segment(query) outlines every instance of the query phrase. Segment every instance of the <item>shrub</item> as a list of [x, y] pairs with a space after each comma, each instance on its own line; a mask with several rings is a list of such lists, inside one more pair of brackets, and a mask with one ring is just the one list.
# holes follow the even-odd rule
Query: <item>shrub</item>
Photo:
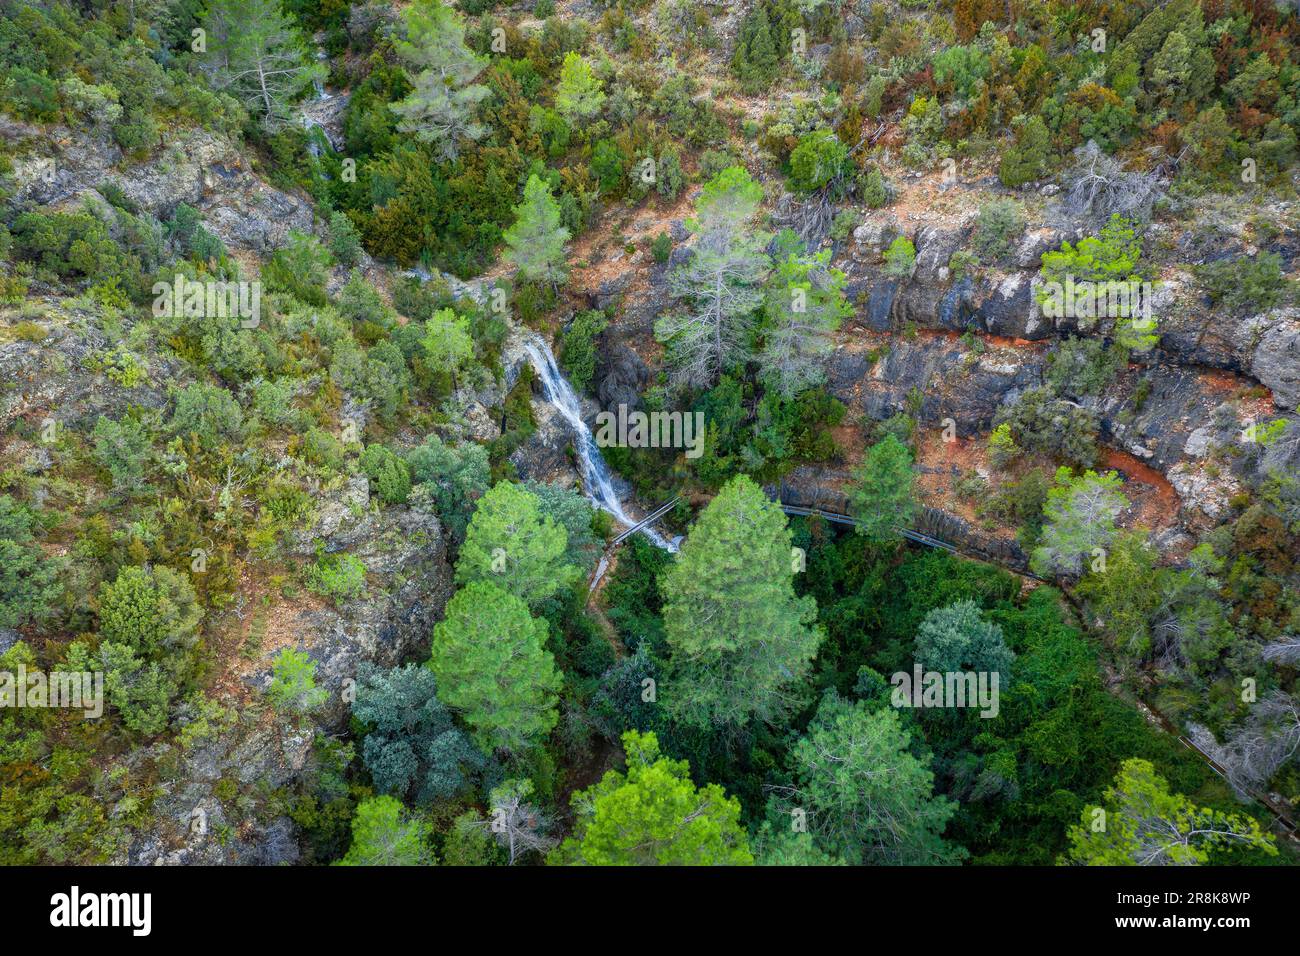
[[657, 235], [651, 240], [650, 249], [653, 258], [656, 263], [663, 264], [669, 260], [673, 245], [673, 241], [670, 233], [666, 231]]
[[1008, 424], [1015, 443], [1032, 453], [1040, 453], [1084, 466], [1091, 465], [1097, 457], [1098, 421], [1094, 413], [1071, 402], [1055, 397], [1049, 388], [1037, 388], [1024, 392], [1013, 406], [1002, 408], [997, 415], [996, 424]]
[[626, 189], [629, 159], [613, 139], [601, 139], [594, 146], [590, 162], [591, 170], [598, 180], [602, 194], [619, 195]]
[[911, 276], [915, 268], [916, 258], [916, 251], [913, 243], [905, 237], [899, 235], [891, 244], [884, 254], [886, 274], [898, 278], [907, 278]]
[[15, 219], [12, 226], [14, 256], [35, 262], [39, 269], [63, 278], [84, 277], [103, 279], [121, 274], [124, 264], [121, 249], [112, 240], [105, 225], [98, 219], [86, 213], [56, 212], [52, 213], [24, 212]]
[[988, 438], [987, 442], [989, 461], [995, 468], [1004, 469], [1019, 456], [1021, 450], [1012, 436], [1010, 426], [1004, 422], [993, 429]]
[[1061, 343], [1050, 356], [1046, 377], [1049, 384], [1060, 393], [1079, 398], [1092, 395], [1099, 395], [1110, 383], [1126, 362], [1125, 350], [1108, 348], [1105, 342], [1098, 339], [1073, 338]]
[[1276, 253], [1262, 252], [1253, 258], [1245, 257], [1208, 263], [1197, 270], [1197, 274], [1214, 304], [1235, 312], [1268, 310], [1279, 303], [1287, 289], [1288, 283], [1282, 273], [1280, 256]]
[[871, 209], [880, 208], [888, 204], [891, 198], [889, 186], [879, 168], [874, 166], [860, 179], [860, 189], [863, 200]]
[[93, 454], [97, 464], [109, 472], [114, 489], [131, 494], [139, 490], [143, 484], [145, 468], [151, 448], [148, 432], [139, 421], [126, 417], [116, 422], [101, 415], [92, 431], [95, 442]]
[[57, 564], [47, 558], [35, 539], [33, 532], [37, 525], [36, 519], [30, 510], [17, 503], [8, 495], [0, 495], [0, 628], [15, 628], [30, 622], [40, 623], [47, 618], [60, 591], [57, 581]]
[[177, 394], [176, 405], [171, 421], [172, 432], [181, 436], [194, 436], [205, 449], [213, 450], [224, 441], [239, 441], [244, 433], [243, 413], [237, 402], [227, 391], [217, 386], [206, 383], [193, 383]]
[[344, 212], [335, 210], [331, 215], [329, 223], [329, 251], [340, 264], [349, 267], [356, 265], [360, 258], [362, 249], [360, 235], [352, 221]]
[[112, 583], [103, 585], [100, 594], [99, 632], [103, 640], [122, 645], [148, 659], [159, 660], [179, 649], [188, 649], [196, 641], [203, 612], [188, 578], [162, 565], [151, 568], [132, 566], [123, 568]]
[[476, 502], [488, 489], [490, 482], [490, 472], [487, 450], [482, 446], [468, 441], [454, 448], [446, 445], [435, 435], [428, 435], [423, 444], [411, 450], [407, 457], [414, 482], [428, 490], [432, 497], [436, 512], [447, 528], [458, 538], [462, 538]]
[[302, 714], [308, 713], [320, 707], [328, 699], [328, 691], [315, 685], [315, 675], [317, 664], [306, 652], [285, 647], [273, 662], [273, 679], [266, 692], [276, 708]]
[[323, 306], [327, 304], [326, 287], [331, 256], [316, 237], [292, 229], [288, 234], [287, 245], [279, 249], [263, 267], [261, 274], [268, 291], [276, 291], [285, 293], [308, 305]]
[[978, 213], [974, 242], [974, 249], [984, 261], [993, 262], [1000, 260], [1011, 252], [1016, 239], [1026, 226], [1024, 212], [1020, 204], [1010, 198], [996, 198], [982, 205]]
[[848, 239], [860, 222], [859, 214], [853, 209], [842, 209], [836, 213], [830, 231], [830, 235], [833, 240], [842, 242]]
[[847, 148], [832, 131], [823, 129], [805, 135], [792, 152], [790, 158], [790, 184], [796, 190], [810, 192], [823, 188], [834, 179], [847, 171], [849, 165]]
[[406, 463], [388, 448], [380, 445], [369, 445], [361, 455], [360, 464], [363, 471], [370, 479], [375, 490], [385, 503], [402, 503], [406, 501], [411, 489], [411, 478], [410, 471]]
[[168, 236], [179, 251], [184, 255], [199, 261], [207, 262], [219, 260], [225, 255], [225, 247], [221, 240], [203, 226], [200, 213], [194, 208], [184, 203], [180, 203], [165, 227]]
[[313, 426], [303, 437], [301, 449], [303, 459], [310, 464], [332, 471], [337, 471], [343, 464], [345, 450], [341, 441], [329, 431]]
[[258, 418], [268, 425], [275, 427], [288, 427], [300, 420], [302, 415], [292, 404], [296, 391], [295, 380], [286, 377], [274, 380], [260, 380], [252, 385], [253, 408]]
[[880, 74], [875, 74], [868, 81], [864, 89], [862, 107], [865, 115], [873, 119], [878, 117], [881, 111], [883, 96], [887, 86], [887, 82], [884, 76]]
[[366, 590], [366, 568], [361, 560], [350, 554], [328, 554], [321, 552], [318, 556], [315, 564], [308, 569], [306, 585], [308, 589], [338, 605], [361, 596]]
[[1012, 187], [1019, 186], [1039, 178], [1046, 172], [1051, 153], [1050, 135], [1042, 119], [1035, 115], [1026, 119], [1022, 116], [1017, 117], [1011, 122], [1016, 131], [1015, 143], [1004, 152], [999, 169], [999, 176], [1004, 185]]
[[136, 107], [127, 111], [122, 120], [112, 126], [112, 133], [115, 140], [127, 155], [144, 153], [160, 142], [160, 132], [157, 123], [146, 109]]

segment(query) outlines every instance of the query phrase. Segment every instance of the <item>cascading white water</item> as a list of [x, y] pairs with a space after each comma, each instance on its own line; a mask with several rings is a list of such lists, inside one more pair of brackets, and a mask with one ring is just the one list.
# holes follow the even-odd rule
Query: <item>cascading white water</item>
[[[573, 432], [575, 449], [580, 461], [585, 494], [595, 506], [607, 512], [626, 527], [634, 526], [638, 520], [627, 513], [613, 484], [611, 473], [582, 415], [580, 401], [572, 386], [563, 375], [548, 344], [540, 336], [530, 335], [524, 341], [524, 346], [540, 379], [546, 400], [557, 410]], [[675, 552], [677, 546], [647, 526], [642, 532], [658, 547]]]

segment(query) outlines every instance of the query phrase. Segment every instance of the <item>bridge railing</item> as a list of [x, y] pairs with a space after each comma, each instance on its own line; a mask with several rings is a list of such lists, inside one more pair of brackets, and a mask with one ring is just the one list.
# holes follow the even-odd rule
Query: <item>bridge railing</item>
[[642, 530], [672, 509], [680, 499], [680, 496], [674, 496], [671, 500], [659, 506], [635, 525], [622, 532], [613, 539], [611, 546], [616, 545]]

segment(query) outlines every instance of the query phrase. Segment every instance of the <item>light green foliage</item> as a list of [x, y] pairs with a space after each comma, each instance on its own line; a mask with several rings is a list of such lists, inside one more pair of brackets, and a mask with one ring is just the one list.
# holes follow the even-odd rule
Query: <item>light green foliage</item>
[[661, 578], [664, 626], [670, 651], [670, 677], [659, 691], [668, 709], [677, 719], [699, 726], [744, 722], [751, 717], [774, 723], [798, 704], [801, 682], [808, 670], [823, 634], [814, 624], [816, 608], [813, 598], [794, 596], [790, 533], [783, 513], [749, 477], [739, 476], [727, 482], [701, 514], [684, 542], [678, 560]]
[[307, 714], [319, 708], [328, 698], [328, 692], [315, 684], [316, 662], [306, 652], [291, 648], [284, 648], [273, 663], [273, 678], [266, 692], [277, 710], [298, 714]]
[[489, 87], [471, 82], [485, 69], [486, 60], [466, 47], [464, 25], [460, 17], [440, 0], [417, 0], [402, 11], [401, 30], [394, 42], [394, 49], [411, 74], [412, 92], [404, 99], [391, 105], [391, 109], [400, 117], [399, 130], [413, 133], [420, 141], [433, 144], [443, 160], [454, 161], [459, 156], [461, 139], [478, 140], [487, 133], [487, 127], [477, 121], [475, 115], [480, 106], [490, 95]]
[[712, 385], [727, 368], [748, 359], [753, 315], [764, 298], [760, 283], [771, 262], [764, 249], [768, 236], [756, 233], [750, 224], [761, 203], [762, 189], [743, 168], [734, 166], [726, 168], [704, 186], [696, 205], [696, 216], [687, 225], [698, 236], [691, 259], [670, 273], [669, 284], [675, 298], [683, 301], [680, 308], [661, 314], [655, 324], [655, 336], [667, 346], [674, 383], [698, 388]]
[[970, 599], [931, 611], [924, 619], [918, 629], [914, 645], [915, 659], [924, 671], [950, 672], [971, 671], [1000, 674], [1000, 687], [1004, 690], [1009, 687], [1011, 663], [1016, 655], [1004, 643], [1002, 630], [997, 624], [985, 620], [978, 604]]
[[361, 469], [370, 479], [376, 492], [384, 502], [392, 504], [405, 502], [411, 489], [411, 477], [408, 464], [385, 446], [371, 445], [364, 450], [359, 462]]
[[656, 734], [628, 731], [622, 737], [627, 759], [627, 772], [608, 771], [599, 783], [572, 796], [576, 819], [573, 833], [548, 859], [554, 865], [661, 865], [665, 866], [748, 865], [753, 863], [745, 832], [740, 823], [740, 804], [715, 783], [698, 789], [690, 779], [689, 764], [662, 756]]
[[1061, 467], [1056, 474], [1056, 486], [1049, 491], [1044, 510], [1046, 521], [1039, 547], [1033, 551], [1031, 566], [1038, 575], [1058, 573], [1077, 575], [1082, 572], [1084, 557], [1097, 558], [1096, 549], [1104, 552], [1110, 545], [1116, 534], [1115, 520], [1129, 503], [1121, 491], [1122, 481], [1114, 470], [1101, 475], [1089, 469], [1076, 478], [1068, 467]]
[[856, 521], [856, 532], [875, 542], [885, 542], [898, 539], [898, 529], [910, 527], [917, 508], [912, 453], [892, 432], [870, 448], [853, 474], [853, 483], [848, 489], [849, 511]]
[[1168, 785], [1147, 759], [1125, 760], [1101, 807], [1086, 807], [1079, 824], [1069, 830], [1071, 844], [1065, 858], [1068, 863], [1105, 866], [1200, 865], [1225, 850], [1255, 848], [1273, 856], [1277, 854], [1274, 837], [1264, 832], [1257, 821], [1247, 816], [1195, 806], [1186, 796], [1169, 792]]
[[446, 835], [443, 847], [443, 861], [445, 866], [486, 866], [499, 864], [501, 851], [493, 842], [491, 832], [477, 811], [469, 810], [457, 817]]
[[822, 850], [853, 864], [884, 865], [929, 865], [958, 863], [966, 854], [961, 848], [944, 842], [941, 835], [957, 806], [945, 798], [933, 795], [933, 775], [927, 764], [912, 754], [912, 743], [895, 710], [888, 708], [871, 709], [862, 701], [848, 702], [832, 692], [824, 699], [805, 735], [793, 746], [789, 757], [795, 785], [778, 791], [778, 805], [787, 812], [796, 807], [807, 812], [807, 825]]
[[[1132, 283], [1141, 281], [1141, 245], [1132, 223], [1116, 214], [1111, 217], [1098, 236], [1084, 238], [1076, 246], [1067, 241], [1063, 243], [1061, 250], [1043, 253], [1040, 273], [1045, 281], [1063, 283], [1068, 280], [1101, 283]], [[1154, 319], [1145, 317], [1132, 301], [1105, 295], [1106, 308], [1110, 308], [1112, 301], [1117, 313], [1110, 316], [1116, 321], [1112, 334], [1118, 346], [1124, 350], [1146, 352], [1158, 342]], [[1041, 305], [1052, 300], [1052, 292], [1041, 287], [1036, 293]], [[1099, 290], [1091, 311], [1099, 313], [1107, 310], [1101, 307], [1103, 291]], [[1081, 317], [1079, 327], [1085, 327], [1091, 320]]]
[[498, 483], [480, 499], [469, 525], [456, 569], [456, 581], [461, 584], [486, 580], [533, 606], [573, 583], [578, 577], [578, 569], [564, 562], [567, 540], [566, 530], [542, 511], [538, 499], [524, 488], [506, 481]]
[[454, 374], [468, 364], [473, 358], [473, 340], [470, 332], [468, 319], [458, 315], [451, 309], [440, 309], [425, 323], [425, 330], [421, 343], [424, 354], [431, 367]]
[[480, 748], [520, 754], [534, 746], [557, 724], [556, 695], [562, 681], [551, 654], [544, 649], [546, 621], [532, 618], [524, 601], [492, 584], [476, 581], [459, 590], [448, 603], [443, 620], [434, 627], [429, 665], [437, 680], [440, 700], [462, 714]]
[[571, 51], [566, 54], [561, 67], [559, 83], [555, 92], [555, 108], [571, 123], [590, 120], [599, 112], [605, 100], [601, 82], [594, 75], [589, 63], [577, 52]]
[[753, 849], [756, 864], [760, 866], [843, 866], [847, 865], [842, 858], [824, 851], [817, 844], [812, 834], [805, 831], [793, 831], [790, 820], [779, 820], [775, 825], [770, 821], [764, 821], [754, 838]]
[[211, 0], [207, 5], [203, 25], [207, 35], [207, 67], [217, 88], [231, 92], [269, 130], [277, 130], [292, 121], [292, 102], [317, 79], [324, 77], [323, 67], [311, 61], [303, 38], [276, 0]]
[[1016, 443], [1009, 425], [1004, 422], [999, 424], [991, 431], [987, 440], [987, 445], [990, 463], [998, 469], [1005, 469], [1023, 452]]
[[897, 236], [883, 255], [885, 262], [885, 271], [887, 275], [896, 278], [910, 278], [915, 269], [916, 257], [915, 247], [912, 241], [902, 236]]
[[973, 98], [984, 86], [984, 80], [988, 77], [991, 67], [989, 57], [978, 45], [947, 47], [937, 54], [933, 59], [934, 80], [937, 85], [951, 89], [955, 95], [965, 100]]
[[759, 359], [765, 384], [787, 398], [824, 380], [826, 358], [834, 347], [833, 335], [853, 312], [844, 295], [846, 278], [842, 271], [830, 267], [830, 250], [811, 255], [791, 254], [777, 266], [769, 283], [766, 298], [762, 348]]
[[378, 796], [358, 803], [352, 825], [352, 843], [347, 853], [337, 864], [347, 866], [424, 866], [437, 864], [429, 841], [433, 827], [418, 814], [406, 811], [400, 801], [388, 796]]
[[150, 659], [189, 649], [196, 642], [203, 612], [188, 578], [160, 564], [152, 568], [129, 566], [122, 569], [112, 583], [104, 583], [100, 592], [99, 632], [103, 640], [124, 645]]
[[1074, 280], [1109, 281], [1125, 281], [1139, 274], [1142, 253], [1141, 244], [1131, 222], [1115, 214], [1096, 237], [1085, 237], [1075, 245], [1064, 241], [1060, 250], [1047, 252], [1042, 255], [1040, 274], [1047, 281], [1063, 281], [1070, 275]]
[[33, 532], [37, 525], [35, 517], [30, 510], [19, 504], [8, 494], [0, 496], [0, 627], [14, 628], [31, 621], [39, 622], [46, 618], [61, 589], [57, 583], [58, 565], [46, 557], [36, 541]]
[[790, 184], [794, 189], [805, 192], [813, 192], [826, 186], [834, 179], [848, 171], [849, 165], [848, 149], [831, 130], [821, 129], [805, 135], [790, 155]]
[[570, 237], [570, 231], [562, 225], [560, 207], [553, 197], [550, 184], [533, 173], [526, 183], [522, 202], [514, 208], [515, 222], [503, 235], [507, 246], [506, 257], [518, 270], [520, 276], [526, 281], [556, 283], [562, 280], [566, 274], [564, 246]]
[[550, 517], [567, 532], [567, 541], [562, 563], [578, 567], [585, 578], [593, 570], [603, 548], [604, 541], [593, 529], [593, 520], [598, 514], [585, 497], [575, 489], [547, 483], [529, 481], [523, 486], [537, 498], [542, 514]]
[[306, 584], [308, 589], [329, 599], [338, 606], [359, 597], [366, 591], [366, 567], [360, 559], [350, 554], [329, 554], [321, 553], [314, 565], [307, 570]]

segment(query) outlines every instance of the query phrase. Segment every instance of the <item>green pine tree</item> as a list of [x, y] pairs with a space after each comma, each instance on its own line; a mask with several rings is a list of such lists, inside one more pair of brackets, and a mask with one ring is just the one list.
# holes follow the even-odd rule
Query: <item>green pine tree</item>
[[533, 173], [527, 181], [522, 202], [514, 208], [515, 223], [505, 231], [504, 237], [507, 247], [506, 258], [513, 263], [524, 280], [557, 284], [566, 276], [566, 270], [564, 246], [570, 237], [570, 231], [562, 225], [560, 206], [553, 197], [548, 183]]
[[448, 706], [461, 712], [476, 741], [485, 751], [500, 750], [519, 755], [538, 743], [557, 723], [557, 693], [563, 681], [549, 652], [544, 649], [547, 627], [545, 620], [533, 618], [522, 600], [492, 584], [477, 581], [459, 590], [448, 603], [443, 620], [434, 627], [429, 664], [437, 680], [439, 698]]
[[564, 560], [569, 537], [564, 528], [542, 512], [539, 499], [524, 488], [506, 480], [498, 483], [481, 498], [470, 522], [456, 568], [456, 581], [461, 584], [486, 580], [533, 606], [575, 582], [579, 570]]
[[671, 760], [661, 754], [656, 734], [628, 731], [622, 736], [627, 759], [627, 772], [609, 770], [601, 781], [590, 788], [573, 794], [572, 801], [576, 816], [573, 834], [548, 858], [552, 865], [660, 866], [748, 865], [753, 863], [745, 830], [740, 823], [740, 803], [715, 783], [698, 789], [691, 780], [688, 762]]
[[915, 478], [910, 450], [891, 433], [871, 447], [854, 473], [854, 480], [848, 491], [849, 509], [857, 524], [856, 531], [876, 543], [897, 540], [899, 530], [909, 527], [915, 516], [917, 504], [914, 488]]
[[680, 720], [699, 726], [743, 722], [752, 717], [773, 722], [800, 703], [800, 685], [815, 655], [823, 633], [815, 626], [816, 608], [814, 598], [794, 596], [791, 536], [783, 512], [745, 475], [730, 480], [702, 513], [684, 543], [677, 562], [663, 575], [664, 623], [671, 654], [669, 679], [663, 691], [669, 711]]

